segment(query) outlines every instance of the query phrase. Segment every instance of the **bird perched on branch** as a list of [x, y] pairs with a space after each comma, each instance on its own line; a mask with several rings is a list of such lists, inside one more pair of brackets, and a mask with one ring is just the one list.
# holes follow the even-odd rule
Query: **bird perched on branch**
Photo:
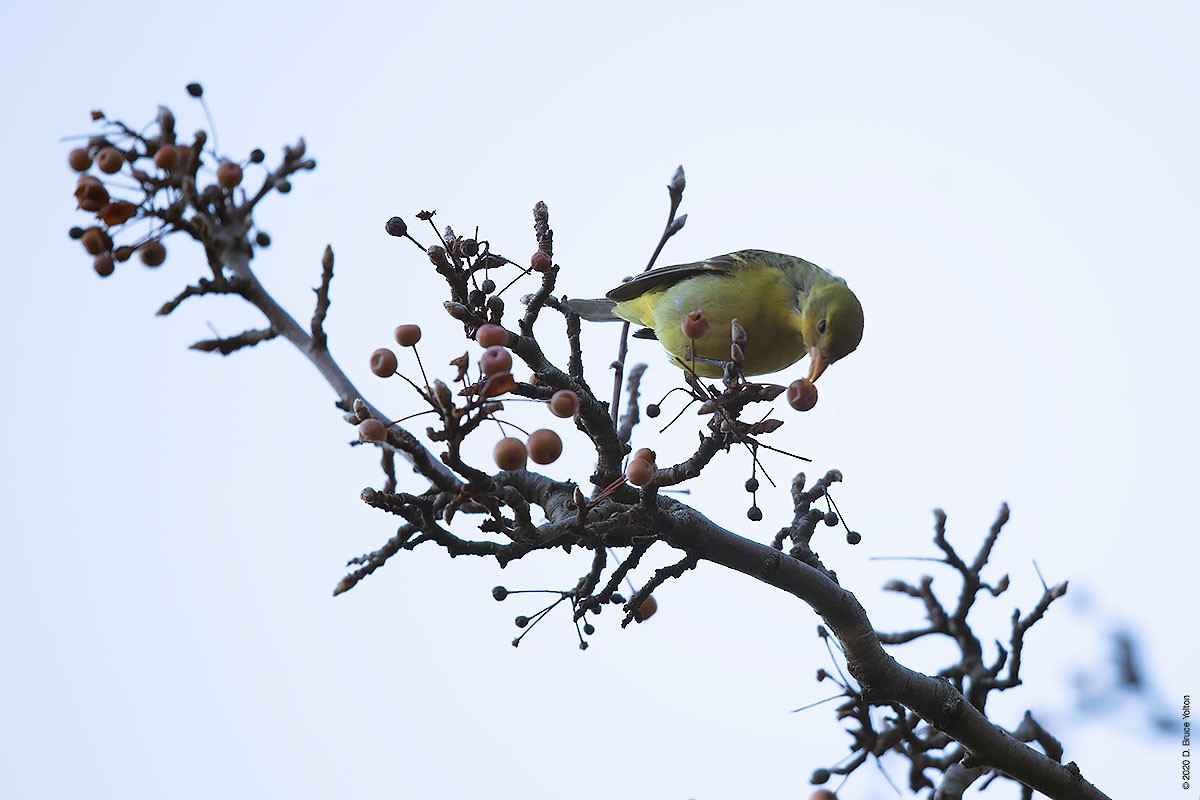
[[[814, 382], [830, 365], [856, 349], [862, 337], [864, 322], [861, 304], [842, 279], [801, 258], [760, 250], [743, 250], [693, 263], [663, 267], [644, 272], [607, 293], [606, 299], [569, 301], [570, 310], [591, 321], [625, 320], [645, 327], [633, 336], [658, 339], [676, 365], [704, 377], [721, 377], [724, 363], [730, 361], [731, 321], [736, 318], [747, 333], [743, 371], [747, 375], [769, 374], [791, 366], [805, 355], [811, 356], [808, 378]], [[694, 340], [685, 335], [681, 326], [686, 316], [702, 308], [708, 331]]]

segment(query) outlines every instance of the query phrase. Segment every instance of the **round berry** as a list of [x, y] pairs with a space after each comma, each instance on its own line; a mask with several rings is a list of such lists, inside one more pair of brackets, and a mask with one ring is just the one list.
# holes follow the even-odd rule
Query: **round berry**
[[492, 294], [496, 289], [496, 285], [494, 281], [490, 279], [485, 279], [480, 286], [481, 290], [486, 294]]
[[548, 429], [539, 429], [530, 434], [528, 441], [529, 456], [537, 463], [543, 465], [552, 463], [558, 459], [562, 453], [563, 445], [561, 440], [557, 433]]
[[371, 370], [376, 376], [384, 378], [390, 377], [396, 373], [398, 366], [398, 361], [394, 352], [387, 348], [380, 348], [373, 352], [370, 361], [370, 366]]
[[468, 257], [473, 257], [478, 254], [479, 250], [478, 243], [475, 239], [469, 238], [462, 240], [460, 246], [460, 251], [463, 256]]
[[112, 241], [106, 232], [101, 228], [97, 226], [91, 226], [84, 231], [80, 239], [85, 251], [92, 255], [98, 255], [111, 249], [112, 245]]
[[653, 465], [656, 464], [656, 453], [652, 450], [648, 448], [641, 448], [635, 452], [633, 456], [634, 459], [641, 459], [646, 461]]
[[515, 625], [520, 628], [524, 628], [528, 625], [529, 621], [529, 617], [522, 615], [521, 616], [517, 616], [514, 620]]
[[653, 616], [657, 610], [657, 602], [653, 595], [649, 595], [640, 605], [635, 615], [635, 619], [639, 622], [643, 622]]
[[381, 442], [385, 440], [387, 435], [387, 430], [385, 425], [379, 420], [372, 417], [361, 422], [358, 426], [358, 436], [360, 442]]
[[811, 795], [809, 800], [837, 800], [836, 794], [826, 789], [818, 789]]
[[269, 234], [264, 231], [256, 232], [255, 241], [257, 245], [264, 248], [270, 246], [271, 242], [271, 238]]
[[696, 340], [702, 338], [707, 332], [709, 328], [709, 321], [705, 318], [703, 307], [691, 312], [684, 317], [681, 323], [681, 330], [686, 337], [691, 340]]
[[498, 601], [503, 601], [508, 596], [508, 590], [503, 586], [497, 586], [493, 588], [492, 593], [493, 598]]
[[134, 248], [130, 246], [119, 246], [114, 252], [114, 257], [117, 262], [123, 262], [127, 261], [133, 256]]
[[756, 478], [752, 477], [745, 482], [745, 490], [751, 493], [756, 492], [759, 488], [759, 482]]
[[71, 150], [68, 156], [68, 163], [71, 168], [78, 172], [86, 172], [90, 167], [92, 163], [92, 159], [86, 148], [76, 148]]
[[839, 520], [838, 515], [831, 510], [824, 515], [823, 520], [826, 526], [832, 527], [837, 525]]
[[404, 347], [413, 347], [420, 341], [422, 334], [421, 328], [417, 325], [413, 324], [406, 324], [395, 327], [394, 336], [397, 343]]
[[249, 155], [250, 162], [255, 163], [262, 163], [265, 159], [265, 155], [264, 151], [258, 148], [253, 149]]
[[748, 519], [755, 522], [759, 521], [763, 518], [763, 514], [760, 508], [756, 506], [751, 506], [746, 513]]
[[817, 390], [814, 384], [807, 377], [793, 381], [787, 388], [787, 400], [790, 405], [797, 410], [803, 412], [810, 410], [816, 405], [818, 397]]
[[862, 539], [862, 537], [860, 533], [853, 531], [849, 531], [846, 536], [847, 543], [851, 545], [856, 545], [860, 543]]
[[203, 93], [203, 89], [200, 83], [193, 82], [186, 85], [186, 90], [189, 95], [195, 98], [201, 97]]
[[542, 272], [546, 272], [552, 268], [552, 259], [550, 255], [544, 251], [539, 250], [533, 254], [531, 261], [531, 266], [534, 271]]
[[241, 166], [231, 161], [222, 161], [217, 168], [217, 179], [219, 184], [225, 189], [230, 190], [240, 184], [243, 178], [243, 171]]
[[508, 350], [501, 346], [493, 346], [486, 349], [480, 359], [480, 368], [484, 374], [489, 375], [510, 371], [513, 363], [512, 357]]
[[144, 265], [148, 267], [157, 267], [164, 263], [166, 256], [166, 249], [160, 239], [151, 239], [144, 243], [138, 248], [139, 256]]
[[504, 328], [498, 325], [492, 324], [484, 324], [478, 328], [476, 335], [476, 339], [479, 344], [486, 348], [496, 346], [503, 346], [507, 345], [508, 339], [508, 335]]
[[820, 785], [828, 782], [831, 776], [829, 769], [819, 768], [813, 771], [813, 773], [810, 779], [811, 784]]
[[643, 487], [650, 483], [654, 476], [655, 468], [653, 463], [641, 458], [634, 458], [629, 463], [626, 469], [625, 476], [627, 481], [634, 486]]
[[120, 170], [125, 160], [123, 154], [114, 147], [108, 146], [103, 148], [96, 154], [95, 163], [102, 172], [109, 174], [114, 174]]
[[556, 392], [552, 395], [548, 403], [551, 413], [560, 418], [569, 418], [574, 416], [579, 410], [579, 399], [577, 394], [570, 390], [564, 389]]
[[659, 405], [651, 403], [646, 406], [646, 413], [647, 417], [651, 418], [655, 418], [659, 416], [661, 412]]
[[97, 255], [93, 262], [93, 267], [96, 273], [102, 277], [107, 277], [113, 274], [115, 268], [113, 256], [108, 252]]
[[593, 635], [595, 632], [595, 627], [590, 623], [586, 623], [583, 627], [583, 631], [585, 635]]
[[495, 463], [502, 471], [513, 471], [522, 469], [526, 466], [527, 454], [526, 444], [517, 438], [507, 437], [498, 441], [494, 447], [493, 456]]
[[180, 150], [176, 145], [168, 144], [159, 148], [155, 153], [153, 160], [156, 166], [165, 171], [170, 172], [176, 169], [182, 160]]

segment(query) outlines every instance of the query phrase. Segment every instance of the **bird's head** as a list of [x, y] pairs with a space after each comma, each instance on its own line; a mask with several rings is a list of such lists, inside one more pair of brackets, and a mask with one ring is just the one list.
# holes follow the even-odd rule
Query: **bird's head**
[[801, 308], [801, 331], [805, 342], [810, 348], [810, 360], [809, 380], [814, 381], [821, 375], [827, 366], [837, 361], [856, 349], [863, 335], [864, 321], [862, 306], [857, 298], [841, 279], [817, 285], [811, 290]]

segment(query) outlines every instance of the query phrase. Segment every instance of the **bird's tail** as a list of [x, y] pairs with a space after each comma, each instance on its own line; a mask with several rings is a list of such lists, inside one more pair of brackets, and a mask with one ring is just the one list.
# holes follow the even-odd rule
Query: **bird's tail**
[[620, 319], [614, 312], [615, 301], [607, 299], [570, 299], [567, 303], [570, 312], [576, 314], [583, 319], [594, 322], [609, 321], [616, 321]]

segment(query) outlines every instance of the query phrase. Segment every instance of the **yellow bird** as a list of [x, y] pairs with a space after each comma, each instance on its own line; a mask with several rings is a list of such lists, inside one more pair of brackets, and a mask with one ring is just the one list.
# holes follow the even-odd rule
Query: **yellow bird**
[[[746, 331], [744, 375], [757, 375], [779, 371], [810, 355], [809, 380], [815, 381], [828, 366], [855, 350], [862, 338], [864, 321], [861, 303], [842, 279], [801, 258], [760, 250], [743, 250], [702, 261], [659, 268], [641, 274], [607, 293], [604, 300], [570, 300], [570, 309], [589, 321], [623, 320], [646, 327], [634, 336], [658, 339], [676, 365], [704, 377], [721, 377], [723, 363], [730, 360], [731, 322], [735, 317]], [[680, 328], [684, 317], [700, 308], [709, 324], [707, 332], [693, 342]]]

